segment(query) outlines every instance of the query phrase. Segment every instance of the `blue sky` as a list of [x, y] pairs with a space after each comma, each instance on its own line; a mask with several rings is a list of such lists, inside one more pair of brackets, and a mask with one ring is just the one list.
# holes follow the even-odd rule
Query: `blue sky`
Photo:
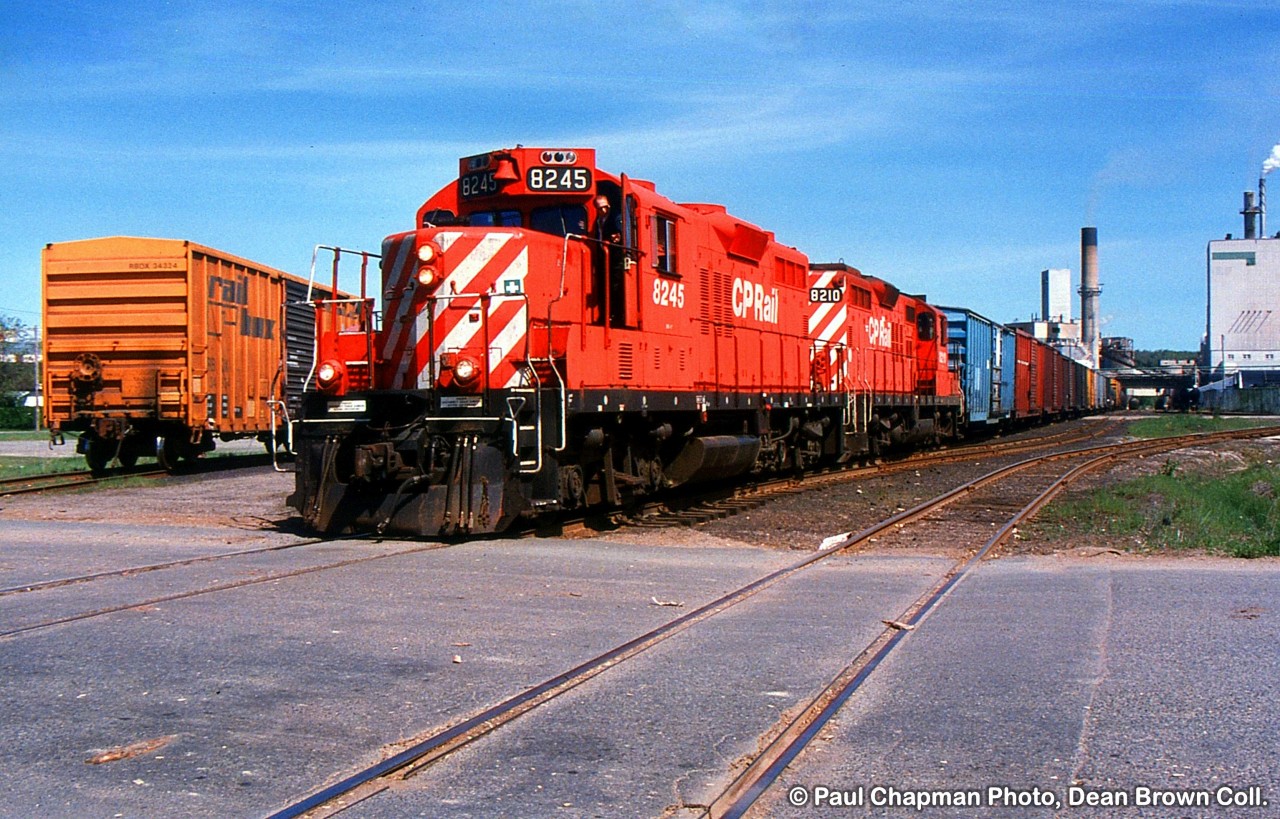
[[[652, 180], [676, 201], [718, 202], [820, 261], [843, 260], [939, 303], [968, 306], [1003, 322], [1038, 312], [1039, 270], [1069, 266], [1078, 281], [1080, 227], [1098, 227], [1104, 334], [1133, 337], [1138, 348], [1195, 349], [1204, 330], [1205, 243], [1241, 229], [1241, 192], [1256, 185], [1262, 163], [1280, 139], [1280, 5], [1270, 0], [1138, 0], [1118, 3], [897, 1], [880, 3], [531, 0], [519, 3], [63, 2], [8, 4], [0, 40], [0, 313], [38, 322], [40, 248], [48, 242], [118, 234], [190, 239], [305, 276], [315, 243], [376, 249], [384, 235], [410, 228], [417, 205], [455, 175], [457, 157], [515, 144], [596, 147], [602, 168]], [[1278, 206], [1268, 232], [1280, 230]]]

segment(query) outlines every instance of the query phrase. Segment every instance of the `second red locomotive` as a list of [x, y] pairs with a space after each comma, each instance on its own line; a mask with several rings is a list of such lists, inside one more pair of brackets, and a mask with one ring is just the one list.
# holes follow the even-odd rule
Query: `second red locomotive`
[[839, 462], [901, 442], [934, 440], [953, 431], [962, 405], [956, 374], [948, 370], [946, 318], [926, 301], [844, 265], [810, 265], [805, 255], [715, 204], [678, 204], [660, 195], [652, 183], [599, 170], [593, 149], [514, 148], [463, 158], [457, 178], [421, 205], [414, 230], [389, 236], [382, 244], [380, 300], [367, 296], [357, 307], [321, 304], [315, 377], [297, 432], [297, 489], [291, 500], [309, 525], [324, 532], [372, 529], [418, 535], [498, 532], [524, 513], [621, 502], [627, 497], [693, 482]]

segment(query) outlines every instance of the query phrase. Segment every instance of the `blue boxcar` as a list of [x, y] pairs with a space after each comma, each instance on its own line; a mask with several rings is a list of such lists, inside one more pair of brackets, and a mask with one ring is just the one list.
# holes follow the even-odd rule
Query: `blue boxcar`
[[1014, 405], [1016, 393], [1015, 382], [1017, 371], [1016, 335], [1013, 330], [999, 325], [998, 330], [1000, 339], [1001, 359], [1004, 365], [1001, 370], [1000, 378], [1002, 387], [999, 404], [1002, 419], [1011, 417], [1014, 412]]
[[1012, 408], [1012, 389], [1013, 367], [1002, 367], [1003, 361], [1013, 361], [1012, 351], [1007, 353], [1002, 342], [1006, 333], [1012, 341], [1012, 334], [991, 320], [964, 308], [939, 307], [948, 321], [948, 353], [951, 369], [958, 372], [965, 401], [967, 424], [977, 426], [998, 423], [1007, 418]]

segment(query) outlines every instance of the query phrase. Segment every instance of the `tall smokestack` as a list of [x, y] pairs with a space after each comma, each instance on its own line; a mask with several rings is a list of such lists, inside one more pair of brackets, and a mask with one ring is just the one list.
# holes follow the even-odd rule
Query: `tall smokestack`
[[1257, 218], [1259, 211], [1255, 203], [1253, 191], [1244, 191], [1244, 204], [1241, 212], [1244, 217], [1244, 239], [1249, 240], [1257, 238]]
[[1259, 222], [1260, 226], [1259, 233], [1260, 238], [1267, 238], [1266, 227], [1266, 201], [1265, 174], [1259, 178], [1258, 202]]
[[1271, 150], [1270, 154], [1263, 162], [1260, 174], [1258, 196], [1258, 207], [1260, 215], [1260, 229], [1259, 234], [1261, 238], [1267, 238], [1266, 225], [1266, 204], [1265, 179], [1268, 174], [1280, 167], [1280, 143], [1277, 143]]
[[1084, 227], [1081, 231], [1081, 286], [1079, 291], [1081, 298], [1081, 330], [1082, 342], [1089, 351], [1095, 366], [1099, 364], [1100, 343], [1099, 306], [1101, 287], [1099, 281], [1097, 246], [1097, 229], [1093, 227]]

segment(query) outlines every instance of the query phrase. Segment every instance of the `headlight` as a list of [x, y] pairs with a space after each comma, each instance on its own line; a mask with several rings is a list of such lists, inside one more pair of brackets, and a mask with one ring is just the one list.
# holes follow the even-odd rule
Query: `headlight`
[[478, 368], [474, 361], [467, 358], [459, 358], [453, 367], [453, 373], [455, 380], [461, 383], [466, 383], [474, 379], [478, 372]]
[[432, 243], [425, 243], [418, 247], [417, 254], [420, 261], [424, 263], [428, 263], [434, 260], [438, 254], [437, 248]]
[[433, 284], [436, 280], [437, 276], [437, 272], [435, 268], [430, 266], [424, 266], [418, 269], [417, 277], [419, 284], [425, 287]]
[[323, 392], [333, 392], [340, 389], [345, 367], [338, 361], [327, 360], [320, 364], [316, 371], [317, 384]]

